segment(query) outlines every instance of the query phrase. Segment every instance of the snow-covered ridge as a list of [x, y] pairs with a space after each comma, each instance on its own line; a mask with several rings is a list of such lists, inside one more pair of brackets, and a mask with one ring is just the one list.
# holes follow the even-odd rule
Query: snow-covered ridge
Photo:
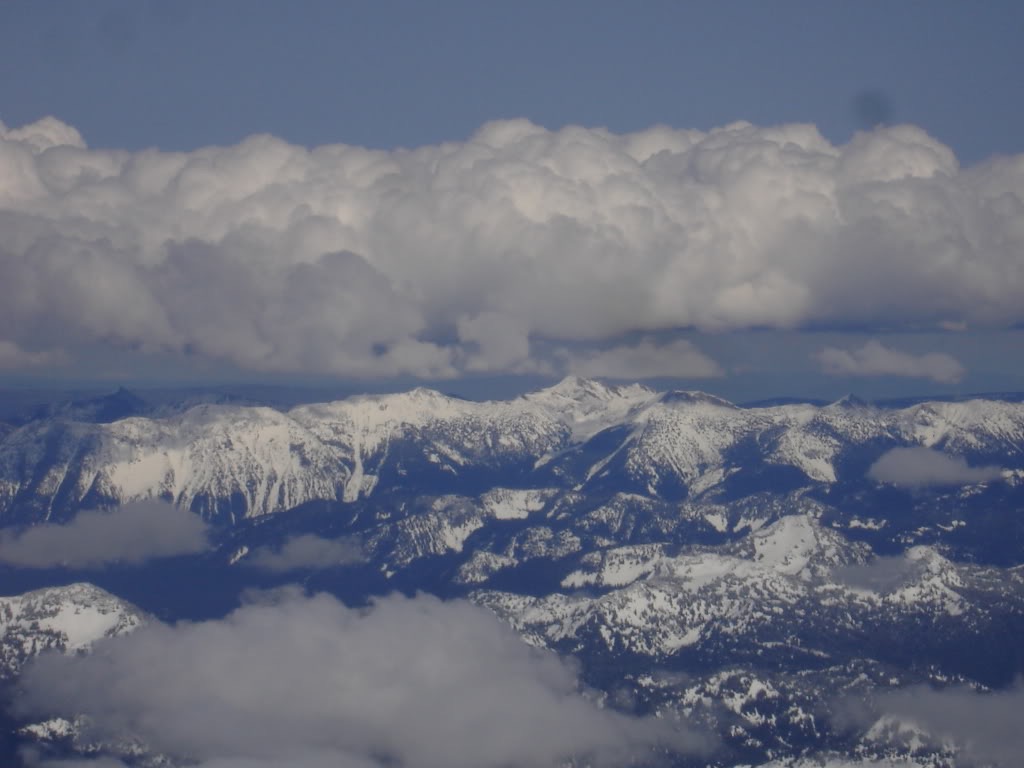
[[67, 515], [83, 507], [159, 496], [202, 513], [233, 519], [268, 514], [315, 500], [355, 501], [401, 484], [412, 473], [432, 472], [455, 483], [474, 472], [533, 471], [539, 475], [534, 487], [577, 487], [612, 482], [629, 491], [665, 498], [685, 487], [691, 496], [707, 493], [751, 466], [796, 468], [811, 484], [836, 482], [840, 457], [854, 446], [876, 443], [931, 446], [953, 453], [1019, 460], [1024, 453], [1024, 404], [984, 400], [924, 403], [899, 410], [887, 410], [850, 401], [823, 407], [799, 404], [745, 409], [698, 391], [659, 393], [638, 385], [615, 387], [571, 377], [554, 386], [507, 401], [465, 401], [422, 388], [399, 394], [357, 396], [334, 402], [299, 406], [286, 411], [233, 404], [203, 404], [158, 418], [136, 416], [106, 423], [77, 422], [58, 417], [35, 421], [0, 437], [0, 515], [19, 509], [23, 520], [37, 521]]

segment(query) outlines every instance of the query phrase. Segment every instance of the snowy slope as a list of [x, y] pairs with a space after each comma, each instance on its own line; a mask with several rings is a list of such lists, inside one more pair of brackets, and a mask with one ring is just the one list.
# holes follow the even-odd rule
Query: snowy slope
[[130, 604], [91, 584], [79, 583], [66, 586], [43, 589], [11, 597], [0, 597], [0, 679], [13, 677], [28, 659], [44, 651], [53, 649], [68, 653], [84, 651], [101, 638], [121, 635], [132, 631], [146, 621], [144, 614]]

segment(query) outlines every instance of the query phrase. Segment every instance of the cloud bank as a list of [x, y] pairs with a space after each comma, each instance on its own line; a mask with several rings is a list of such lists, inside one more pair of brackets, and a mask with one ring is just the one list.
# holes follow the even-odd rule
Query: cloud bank
[[202, 552], [208, 548], [207, 525], [197, 516], [160, 501], [150, 500], [129, 503], [112, 511], [82, 511], [66, 524], [40, 524], [20, 532], [0, 531], [0, 563], [26, 568], [45, 568], [57, 566], [72, 568], [99, 567], [117, 562], [135, 564], [158, 558]]
[[597, 765], [624, 764], [659, 744], [684, 751], [704, 748], [705, 740], [666, 720], [635, 718], [600, 708], [580, 695], [573, 670], [553, 654], [530, 648], [492, 615], [468, 602], [444, 602], [428, 596], [383, 598], [367, 610], [353, 610], [326, 595], [307, 597], [292, 589], [244, 606], [222, 620], [171, 626], [157, 623], [123, 637], [101, 641], [89, 657], [43, 656], [28, 666], [22, 678], [21, 711], [40, 715], [81, 712], [91, 717], [97, 738], [137, 737], [156, 750], [210, 767], [252, 768], [271, 765], [454, 768], [563, 765], [573, 755]]
[[488, 123], [466, 141], [388, 152], [338, 144], [309, 149], [260, 134], [233, 146], [182, 152], [89, 150], [76, 129], [50, 118], [17, 130], [0, 129], [0, 327], [9, 350], [28, 361], [93, 344], [195, 356], [256, 370], [443, 377], [470, 371], [543, 371], [535, 343], [593, 343], [598, 350], [625, 336], [693, 328], [710, 331], [758, 327], [943, 328], [956, 326], [1007, 327], [1024, 321], [1024, 229], [1024, 162], [1008, 156], [962, 170], [950, 149], [912, 125], [875, 128], [835, 147], [811, 125], [755, 126], [742, 122], [705, 132], [656, 127], [629, 135], [572, 126], [551, 132], [522, 119]]
[[1001, 477], [1002, 469], [994, 466], [970, 467], [962, 456], [950, 456], [926, 446], [892, 448], [886, 452], [869, 467], [868, 477], [880, 483], [886, 483], [905, 488], [919, 488], [931, 486], [954, 486], [986, 482]]
[[892, 376], [929, 379], [941, 383], [954, 383], [962, 379], [966, 371], [959, 361], [946, 353], [930, 353], [915, 355], [892, 349], [874, 339], [867, 342], [859, 349], [847, 350], [831, 347], [824, 348], [816, 356], [823, 372], [835, 376]]
[[358, 542], [350, 538], [326, 539], [313, 534], [301, 534], [288, 537], [278, 549], [260, 548], [252, 552], [242, 562], [248, 566], [279, 573], [302, 569], [319, 569], [359, 563], [365, 559]]

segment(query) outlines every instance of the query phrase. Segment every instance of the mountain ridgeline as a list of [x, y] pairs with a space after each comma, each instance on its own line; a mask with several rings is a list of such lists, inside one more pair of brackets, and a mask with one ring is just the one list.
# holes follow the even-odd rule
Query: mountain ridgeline
[[[144, 498], [162, 498], [220, 524], [282, 512], [316, 501], [349, 503], [433, 494], [476, 496], [497, 488], [535, 489], [553, 493], [551, 505], [569, 493], [602, 500], [624, 493], [672, 504], [734, 500], [764, 491], [774, 495], [806, 488], [825, 495], [864, 484], [866, 468], [890, 447], [920, 445], [1006, 470], [1006, 481], [1016, 486], [1024, 460], [1024, 404], [982, 399], [959, 402], [926, 402], [900, 409], [883, 409], [849, 398], [824, 407], [800, 404], [742, 409], [714, 396], [692, 392], [657, 393], [640, 386], [608, 387], [597, 382], [570, 378], [555, 386], [508, 401], [472, 402], [421, 389], [397, 395], [364, 396], [285, 409], [227, 404], [202, 404], [158, 417], [136, 415], [113, 420], [105, 407], [55, 408], [0, 437], [0, 519], [7, 525], [66, 519], [81, 509], [113, 505]], [[138, 399], [122, 392], [112, 398], [138, 409]]]

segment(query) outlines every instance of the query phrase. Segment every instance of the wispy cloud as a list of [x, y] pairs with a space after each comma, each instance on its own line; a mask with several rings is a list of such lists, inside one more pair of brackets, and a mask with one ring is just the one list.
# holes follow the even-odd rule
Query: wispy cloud
[[971, 467], [963, 457], [953, 456], [922, 446], [892, 448], [886, 452], [868, 468], [868, 477], [880, 483], [886, 483], [905, 488], [917, 488], [929, 486], [951, 486], [985, 482], [999, 478], [1002, 472], [1001, 468], [993, 466]]
[[58, 566], [73, 568], [99, 567], [113, 563], [136, 564], [158, 558], [202, 552], [208, 548], [207, 525], [197, 516], [160, 501], [141, 501], [127, 504], [113, 511], [82, 511], [66, 524], [40, 524], [20, 532], [0, 531], [0, 562], [20, 567], [43, 568]]
[[[382, 152], [344, 145], [306, 149], [263, 134], [233, 145], [179, 153], [90, 150], [74, 128], [49, 118], [21, 129], [0, 130], [1, 326], [10, 345], [35, 353], [103, 344], [192, 355], [252, 369], [321, 371], [357, 375], [454, 376], [466, 371], [543, 371], [537, 346], [593, 344], [596, 351], [631, 333], [820, 326], [949, 327], [960, 323], [1002, 328], [1024, 321], [1019, 211], [991, 201], [1024, 194], [1024, 169], [1015, 157], [961, 170], [950, 149], [914, 126], [891, 126], [860, 133], [848, 144], [833, 146], [808, 124], [764, 128], [740, 123], [706, 132], [657, 128], [623, 135], [572, 126], [553, 132], [523, 120], [490, 122], [465, 142]], [[904, 358], [882, 365], [883, 373], [956, 380], [961, 370], [942, 356], [915, 363]], [[597, 351], [592, 362], [617, 370], [619, 361]], [[854, 372], [872, 368], [862, 353], [851, 353]]]
[[959, 361], [946, 353], [928, 353], [916, 355], [889, 348], [873, 338], [861, 347], [849, 350], [832, 347], [827, 347], [818, 352], [816, 356], [823, 372], [829, 375], [861, 377], [870, 376], [889, 376], [930, 379], [940, 383], [954, 383], [962, 379], [966, 371]]
[[134, 736], [160, 752], [189, 758], [205, 768], [286, 765], [310, 768], [329, 765], [376, 767], [399, 764], [413, 768], [483, 768], [505, 766], [559, 766], [575, 755], [593, 765], [621, 765], [659, 745], [685, 751], [703, 750], [709, 742], [680, 723], [632, 717], [601, 708], [580, 695], [574, 670], [554, 655], [531, 648], [489, 613], [466, 602], [444, 602], [428, 596], [383, 598], [366, 610], [349, 609], [328, 595], [307, 597], [292, 589], [264, 596], [221, 620], [171, 626], [155, 623], [124, 637], [101, 641], [87, 657], [40, 656], [23, 674], [19, 711], [41, 715], [82, 713], [89, 716], [96, 738]]

